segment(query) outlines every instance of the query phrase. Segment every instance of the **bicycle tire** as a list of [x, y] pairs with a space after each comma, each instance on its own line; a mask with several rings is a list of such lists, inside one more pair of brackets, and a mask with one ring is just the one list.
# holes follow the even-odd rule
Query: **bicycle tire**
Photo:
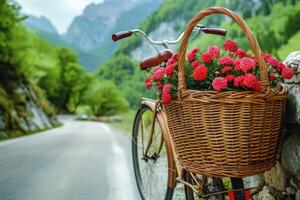
[[[141, 176], [139, 163], [138, 150], [138, 134], [141, 118], [144, 112], [148, 110], [152, 112], [152, 111], [148, 106], [144, 105], [137, 111], [135, 118], [133, 126], [132, 135], [132, 153], [134, 172], [136, 181], [138, 189], [139, 192], [142, 200], [150, 200], [146, 198], [142, 187], [142, 180], [143, 178]], [[172, 188], [168, 187], [168, 179], [165, 183], [165, 190], [163, 200], [172, 200], [174, 192], [174, 188]], [[169, 178], [169, 174], [167, 177]], [[169, 162], [168, 165], [169, 167]]]

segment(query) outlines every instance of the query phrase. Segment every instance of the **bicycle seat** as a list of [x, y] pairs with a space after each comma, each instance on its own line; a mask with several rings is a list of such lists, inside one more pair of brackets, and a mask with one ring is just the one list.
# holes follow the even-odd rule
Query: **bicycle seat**
[[171, 58], [173, 54], [172, 51], [167, 49], [160, 52], [156, 55], [149, 57], [146, 58], [142, 60], [140, 64], [140, 68], [141, 70], [145, 70], [152, 67], [156, 66], [166, 61], [170, 58]]

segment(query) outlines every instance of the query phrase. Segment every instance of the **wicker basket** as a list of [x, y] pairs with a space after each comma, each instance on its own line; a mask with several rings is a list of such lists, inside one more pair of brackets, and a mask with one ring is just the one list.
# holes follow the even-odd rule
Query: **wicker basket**
[[[276, 155], [282, 122], [282, 117], [285, 110], [285, 103], [287, 95], [287, 91], [283, 89], [274, 91], [270, 89], [267, 71], [262, 57], [260, 48], [253, 34], [242, 18], [237, 14], [225, 8], [209, 8], [200, 12], [192, 18], [187, 27], [183, 38], [179, 53], [178, 86], [179, 95], [171, 104], [164, 106], [167, 116], [168, 124], [178, 155], [178, 159], [180, 163], [184, 168], [193, 172], [209, 176], [244, 177], [264, 172], [270, 169], [276, 163]], [[260, 79], [262, 86], [262, 91], [257, 92], [253, 91], [237, 92], [233, 91], [227, 92], [202, 91], [190, 90], [186, 88], [184, 73], [185, 56], [188, 41], [191, 33], [196, 24], [206, 16], [214, 13], [227, 15], [233, 19], [242, 29], [247, 37], [253, 51], [258, 59], [260, 74]]]

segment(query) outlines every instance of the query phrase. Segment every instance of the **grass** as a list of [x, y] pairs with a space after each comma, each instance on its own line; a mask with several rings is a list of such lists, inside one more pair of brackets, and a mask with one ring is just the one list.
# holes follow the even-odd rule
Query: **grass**
[[123, 113], [119, 114], [122, 118], [123, 119], [122, 122], [109, 122], [107, 123], [113, 126], [123, 130], [127, 132], [127, 133], [131, 133], [134, 119], [135, 117], [136, 111], [132, 110], [129, 110]]

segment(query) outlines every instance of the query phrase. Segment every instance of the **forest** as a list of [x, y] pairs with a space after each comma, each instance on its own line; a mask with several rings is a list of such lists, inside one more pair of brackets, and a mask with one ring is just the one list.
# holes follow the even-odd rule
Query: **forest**
[[41, 107], [46, 114], [51, 117], [61, 113], [75, 113], [75, 111], [94, 115], [111, 115], [128, 110], [128, 104], [125, 98], [119, 94], [118, 87], [111, 81], [103, 80], [92, 73], [87, 73], [84, 69], [78, 62], [78, 56], [68, 48], [64, 47], [57, 47], [42, 39], [36, 36], [35, 32], [29, 30], [20, 23], [27, 17], [20, 13], [20, 7], [16, 2], [7, 0], [0, 0], [0, 103], [0, 111], [1, 121], [5, 123], [5, 129], [10, 130], [4, 137], [14, 137], [14, 130], [22, 130], [22, 124], [20, 119], [25, 119], [31, 115], [27, 108], [28, 93], [22, 92], [21, 87], [25, 86], [34, 92], [36, 104]]

